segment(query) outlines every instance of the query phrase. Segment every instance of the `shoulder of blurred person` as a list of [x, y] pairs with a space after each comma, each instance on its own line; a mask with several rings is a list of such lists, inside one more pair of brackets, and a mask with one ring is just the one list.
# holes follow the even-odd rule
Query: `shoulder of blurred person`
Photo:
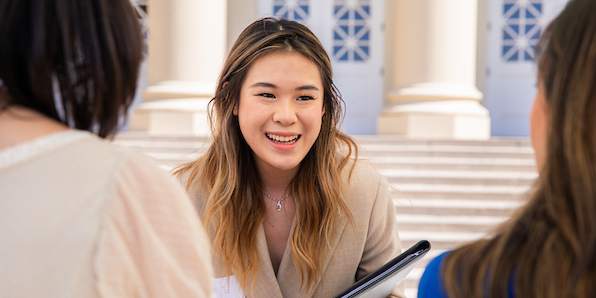
[[[5, 253], [3, 258], [5, 294], [9, 296], [25, 294], [48, 296], [75, 293], [85, 296], [136, 296], [163, 297], [210, 296], [210, 252], [206, 235], [188, 198], [178, 183], [166, 172], [158, 168], [151, 159], [131, 149], [113, 145], [86, 132], [70, 130], [43, 137], [0, 151], [0, 193], [10, 204], [0, 211], [6, 224], [0, 233]], [[47, 272], [52, 272], [54, 283], [42, 283], [34, 287], [22, 287], [31, 281], [48, 279]], [[28, 249], [23, 253], [25, 247], [36, 247], [44, 249]]]

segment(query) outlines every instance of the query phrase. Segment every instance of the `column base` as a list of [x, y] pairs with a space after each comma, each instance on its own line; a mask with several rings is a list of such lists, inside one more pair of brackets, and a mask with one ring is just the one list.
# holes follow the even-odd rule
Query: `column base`
[[207, 106], [210, 98], [206, 97], [204, 98], [164, 99], [160, 100], [156, 100], [140, 103], [130, 115], [128, 124], [129, 130], [135, 131], [143, 131], [158, 134], [166, 134], [187, 135], [206, 136], [210, 135], [210, 130], [207, 115]]
[[201, 82], [179, 81], [172, 80], [170, 81], [163, 81], [147, 86], [142, 95], [145, 101], [150, 101], [162, 99], [183, 98], [192, 98], [213, 97], [216, 82]]
[[402, 135], [410, 138], [472, 140], [485, 140], [490, 138], [490, 119], [488, 110], [477, 101], [473, 100], [448, 100], [446, 101], [420, 102], [400, 103], [385, 108], [382, 112], [378, 120], [378, 128], [377, 130], [379, 134], [393, 134]]

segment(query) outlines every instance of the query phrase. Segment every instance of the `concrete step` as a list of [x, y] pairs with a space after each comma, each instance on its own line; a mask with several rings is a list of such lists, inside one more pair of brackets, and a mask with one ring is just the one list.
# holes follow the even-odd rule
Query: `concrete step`
[[155, 141], [159, 142], [166, 141], [173, 141], [194, 142], [198, 141], [203, 142], [209, 142], [210, 138], [208, 137], [191, 135], [187, 134], [151, 134], [146, 132], [138, 131], [124, 131], [117, 134], [114, 139], [115, 142], [126, 141]]
[[524, 186], [485, 185], [460, 185], [438, 184], [428, 185], [430, 184], [412, 183], [408, 184], [402, 183], [392, 183], [389, 185], [393, 188], [392, 192], [395, 198], [426, 199], [424, 198], [437, 199], [455, 199], [462, 200], [466, 199], [481, 200], [512, 200], [519, 201], [530, 189], [530, 187]]
[[506, 154], [521, 153], [526, 153], [533, 154], [532, 146], [503, 146], [469, 145], [457, 143], [450, 145], [430, 145], [420, 144], [422, 145], [402, 143], [396, 142], [398, 143], [374, 143], [364, 144], [361, 146], [363, 153], [364, 151], [375, 152], [408, 152], [412, 151], [435, 152], [455, 152], [478, 153], [502, 153]]
[[397, 224], [400, 230], [408, 231], [435, 232], [477, 233], [486, 233], [493, 229], [508, 219], [508, 217], [484, 216], [472, 216], [452, 215], [448, 216], [444, 215], [416, 214], [398, 214], [396, 217]]
[[454, 145], [477, 146], [489, 146], [493, 147], [497, 146], [518, 147], [532, 147], [529, 138], [523, 137], [493, 137], [489, 140], [459, 140], [437, 139], [436, 140], [430, 139], [409, 139], [402, 136], [394, 135], [351, 135], [360, 145], [373, 144], [393, 144], [398, 143], [402, 144], [421, 145], [429, 146], [440, 145]]
[[431, 244], [433, 248], [443, 250], [450, 250], [461, 245], [462, 244], [486, 237], [486, 233], [478, 232], [444, 232], [422, 231], [418, 231], [400, 230], [399, 234], [401, 239], [402, 247], [409, 247], [423, 239], [428, 240]]
[[423, 215], [440, 215], [453, 216], [457, 215], [462, 216], [483, 216], [506, 217], [511, 215], [515, 209], [519, 208], [524, 202], [520, 200], [471, 200], [443, 199], [412, 199], [400, 198], [395, 200], [396, 213], [412, 215], [416, 214]]
[[484, 158], [478, 157], [474, 158], [466, 157], [410, 157], [383, 156], [381, 157], [369, 157], [364, 155], [363, 157], [372, 163], [379, 169], [423, 170], [449, 170], [478, 171], [497, 171], [512, 172], [516, 171], [525, 172], [536, 172], [535, 160], [532, 158], [521, 159], [507, 158]]
[[471, 151], [465, 151], [451, 150], [447, 151], [435, 150], [418, 150], [418, 148], [405, 148], [402, 150], [367, 150], [368, 154], [372, 157], [386, 156], [407, 157], [455, 157], [457, 158], [462, 157], [471, 158], [469, 157], [492, 158], [511, 158], [530, 159], [534, 156], [533, 152], [493, 152]]
[[535, 172], [514, 172], [492, 171], [463, 171], [441, 170], [409, 170], [387, 169], [380, 169], [381, 174], [388, 178], [388, 182], [398, 185], [414, 183], [419, 184], [444, 185], [471, 185], [475, 186], [482, 185], [490, 186], [497, 185], [517, 186], [530, 187], [538, 176]]
[[190, 158], [194, 159], [206, 151], [208, 147], [208, 143], [203, 141], [190, 139], [178, 140], [158, 140], [132, 139], [133, 140], [127, 139], [117, 138], [114, 142], [119, 145], [137, 148], [144, 153], [154, 157], [158, 160], [164, 159], [167, 160], [183, 157], [186, 159]]
[[177, 144], [180, 146], [171, 146], [167, 144], [159, 143], [152, 143], [151, 146], [143, 146], [142, 144], [136, 145], [125, 145], [128, 143], [124, 142], [122, 143], [118, 143], [127, 146], [137, 148], [146, 154], [150, 155], [155, 154], [162, 154], [166, 153], [175, 154], [186, 155], [196, 153], [199, 155], [203, 153], [207, 150], [204, 146], [194, 146], [191, 144]]

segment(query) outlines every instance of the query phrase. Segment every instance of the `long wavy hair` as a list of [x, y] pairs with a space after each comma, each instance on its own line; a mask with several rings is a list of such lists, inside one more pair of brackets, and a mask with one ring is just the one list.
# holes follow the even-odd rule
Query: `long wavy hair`
[[129, 0], [92, 0], [87, 1], [67, 0], [42, 1], [36, 0], [0, 0], [0, 67], [0, 77], [4, 86], [0, 93], [0, 112], [11, 105], [18, 105], [32, 109], [73, 128], [94, 131], [102, 138], [113, 135], [126, 116], [136, 90], [143, 44], [138, 17]]
[[343, 186], [341, 173], [352, 157], [357, 159], [358, 151], [355, 141], [338, 129], [343, 116], [342, 109], [343, 102], [332, 80], [332, 70], [329, 58], [320, 42], [308, 28], [296, 22], [283, 19], [265, 18], [252, 23], [241, 33], [229, 53], [220, 76], [214, 98], [210, 101], [209, 114], [213, 139], [208, 151], [195, 161], [181, 166], [175, 174], [188, 173], [187, 189], [196, 186], [204, 196], [203, 209], [199, 211], [206, 226], [211, 227], [214, 254], [221, 257], [224, 271], [237, 277], [244, 289], [252, 277], [251, 289], [261, 263], [256, 246], [256, 235], [265, 218], [265, 207], [261, 194], [261, 183], [255, 164], [252, 151], [241, 134], [238, 119], [233, 113], [234, 107], [238, 105], [242, 85], [250, 68], [256, 60], [271, 53], [281, 51], [298, 53], [311, 60], [319, 68], [324, 91], [324, 113], [320, 133], [313, 146], [301, 163], [299, 170], [289, 186], [295, 205], [296, 224], [291, 235], [292, 260], [301, 273], [303, 286], [313, 287], [316, 280], [322, 275], [321, 256], [328, 244], [329, 235], [340, 216], [346, 216], [353, 225], [353, 218], [341, 195]]
[[563, 11], [548, 27], [541, 38], [538, 63], [539, 81], [544, 89], [550, 121], [548, 129], [545, 161], [529, 201], [509, 222], [501, 226], [494, 237], [467, 245], [448, 254], [441, 269], [449, 297], [508, 297], [508, 289], [514, 290], [515, 297], [593, 297], [596, 290], [596, 183], [596, 0], [571, 0]]

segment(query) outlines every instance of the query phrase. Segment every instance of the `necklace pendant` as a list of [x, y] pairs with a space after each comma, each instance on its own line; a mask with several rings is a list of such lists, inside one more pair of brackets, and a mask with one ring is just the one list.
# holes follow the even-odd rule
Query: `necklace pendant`
[[281, 201], [277, 201], [276, 209], [279, 213], [282, 209]]

